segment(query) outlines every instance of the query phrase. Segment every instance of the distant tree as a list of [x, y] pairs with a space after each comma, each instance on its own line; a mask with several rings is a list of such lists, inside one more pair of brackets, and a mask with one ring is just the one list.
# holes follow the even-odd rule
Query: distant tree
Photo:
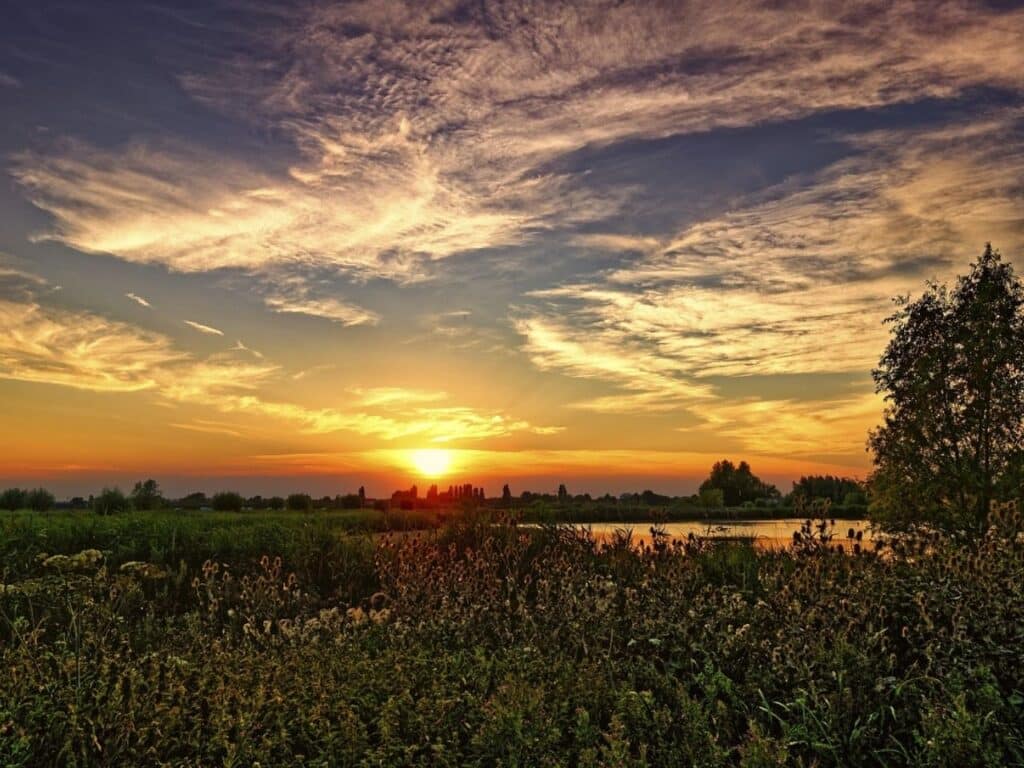
[[560, 484], [558, 488], [558, 499], [560, 502], [564, 502], [568, 500], [569, 495], [566, 487], [564, 484]]
[[80, 496], [75, 496], [70, 499], [68, 503], [70, 509], [75, 510], [79, 510], [87, 508], [88, 504], [84, 498]]
[[30, 509], [37, 512], [47, 511], [53, 508], [55, 502], [55, 498], [52, 493], [42, 488], [36, 488], [26, 492], [25, 505]]
[[512, 494], [510, 488], [508, 484], [504, 484], [502, 490], [502, 500], [503, 504], [510, 504], [512, 500]]
[[645, 490], [640, 495], [640, 502], [646, 505], [653, 506], [663, 506], [668, 504], [671, 502], [671, 498], [663, 495], [657, 494], [650, 490]]
[[365, 488], [361, 485], [358, 490], [358, 495], [360, 502], [360, 508], [363, 508], [365, 505], [366, 497]]
[[267, 500], [267, 506], [269, 509], [277, 511], [285, 509], [285, 498], [278, 496], [273, 496]]
[[159, 508], [163, 502], [163, 498], [158, 483], [152, 479], [148, 479], [143, 482], [136, 482], [131, 495], [132, 504], [134, 509], [139, 510], [151, 510]]
[[905, 527], [921, 523], [977, 531], [984, 530], [992, 501], [1014, 492], [1024, 444], [1024, 286], [998, 252], [988, 244], [967, 275], [959, 277], [952, 289], [933, 282], [915, 302], [906, 297], [897, 298], [897, 311], [888, 320], [892, 327], [890, 341], [873, 375], [877, 391], [885, 395], [884, 423], [869, 435], [875, 468], [870, 480], [872, 519], [888, 527]]
[[699, 491], [718, 489], [722, 491], [725, 506], [738, 506], [747, 501], [755, 501], [759, 498], [771, 498], [780, 495], [774, 486], [763, 482], [754, 474], [746, 461], [741, 461], [738, 466], [727, 459], [714, 463], [708, 478], [701, 484]]
[[238, 512], [242, 510], [244, 505], [244, 499], [239, 493], [230, 491], [222, 491], [214, 494], [211, 500], [211, 505], [214, 510], [221, 511], [231, 511]]
[[109, 488], [105, 487], [93, 500], [92, 505], [93, 509], [97, 514], [104, 515], [108, 515], [120, 513], [127, 511], [131, 508], [129, 499], [127, 499], [122, 491], [118, 487]]
[[179, 501], [179, 505], [184, 509], [197, 510], [209, 505], [209, 500], [204, 492], [194, 492], [185, 496]]
[[0, 493], [0, 508], [11, 511], [27, 508], [27, 491], [19, 488], [9, 488]]
[[287, 509], [295, 511], [310, 511], [312, 508], [312, 499], [308, 494], [300, 493], [295, 493], [287, 496]]
[[855, 479], [825, 475], [812, 475], [803, 477], [793, 484], [792, 496], [802, 498], [808, 501], [816, 499], [828, 499], [835, 504], [842, 504], [847, 495], [854, 494], [863, 494], [864, 490], [863, 484]]

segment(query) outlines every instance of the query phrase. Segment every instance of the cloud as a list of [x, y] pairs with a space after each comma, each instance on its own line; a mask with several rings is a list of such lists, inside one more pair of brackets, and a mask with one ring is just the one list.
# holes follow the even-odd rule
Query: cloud
[[350, 391], [357, 396], [360, 405], [366, 407], [375, 407], [418, 403], [435, 402], [447, 399], [447, 393], [442, 392], [419, 390], [397, 387], [376, 387], [367, 389], [355, 388]]
[[125, 294], [126, 297], [140, 305], [147, 308], [151, 307], [150, 302], [146, 299], [134, 293], [129, 292]]
[[224, 332], [216, 328], [193, 321], [189, 320], [186, 320], [182, 322], [198, 331], [204, 334], [211, 335], [224, 336]]
[[[626, 389], [627, 393], [592, 399], [575, 406], [600, 411], [659, 411], [687, 405], [687, 389], [712, 376], [866, 371], [874, 364], [887, 339], [883, 320], [891, 311], [890, 297], [919, 289], [927, 277], [949, 278], [977, 254], [989, 238], [1011, 255], [1024, 246], [1024, 196], [1019, 180], [1024, 172], [1024, 143], [1020, 138], [1016, 111], [983, 120], [926, 130], [877, 132], [852, 138], [858, 152], [809, 178], [795, 178], [755, 196], [725, 215], [693, 224], [638, 259], [602, 274], [601, 279], [532, 292], [539, 304], [522, 308], [512, 322], [526, 340], [525, 350], [537, 367], [601, 381]], [[726, 414], [726, 404], [719, 402], [711, 408]]]
[[[324, 268], [354, 279], [420, 280], [430, 275], [432, 262], [458, 253], [527, 242], [542, 232], [597, 221], [619, 211], [631, 190], [596, 194], [569, 175], [553, 171], [557, 160], [583, 147], [795, 118], [819, 111], [868, 107], [956, 95], [979, 86], [1019, 90], [1024, 86], [1023, 10], [1001, 11], [964, 0], [925, 10], [908, 1], [873, 6], [811, 3], [798, 11], [757, 1], [732, 4], [623, 2], [508, 3], [456, 10], [450, 2], [303, 3], [217, 60], [181, 74], [181, 82], [194, 97], [292, 141], [298, 157], [286, 172], [257, 169], [250, 163], [188, 146], [139, 142], [107, 151], [72, 141], [16, 158], [14, 174], [31, 199], [56, 218], [51, 236], [78, 248], [188, 271], [235, 268], [254, 274]], [[372, 321], [344, 304], [271, 296], [280, 311], [303, 311], [346, 323]], [[633, 246], [652, 247], [641, 237]]]
[[266, 305], [276, 312], [281, 313], [302, 314], [327, 319], [345, 326], [376, 325], [379, 321], [379, 316], [375, 313], [333, 298], [286, 298], [274, 296], [265, 299]]
[[265, 417], [288, 423], [307, 434], [325, 434], [342, 431], [388, 440], [411, 438], [436, 442], [469, 441], [510, 436], [515, 433], [552, 434], [557, 428], [537, 425], [499, 413], [462, 406], [431, 407], [424, 405], [445, 398], [444, 394], [392, 388], [359, 389], [357, 408], [314, 407], [268, 399], [261, 392], [281, 374], [278, 366], [263, 360], [224, 351], [201, 359], [175, 348], [170, 338], [90, 313], [47, 307], [35, 301], [0, 300], [0, 325], [6, 330], [0, 337], [0, 378], [60, 385], [101, 392], [149, 391], [158, 401], [210, 407], [220, 412]]
[[703, 425], [698, 428], [684, 428], [680, 430], [697, 439], [700, 434], [737, 440], [744, 451], [789, 456], [849, 456], [864, 455], [867, 429], [876, 423], [882, 407], [882, 397], [869, 393], [829, 400], [765, 399], [752, 398], [720, 405], [705, 412]]
[[0, 300], [0, 326], [6, 330], [0, 337], [0, 377], [25, 381], [55, 384], [90, 390], [120, 392], [156, 389], [159, 385], [157, 372], [185, 361], [186, 356], [174, 349], [168, 339], [93, 314], [52, 309], [33, 302]]
[[0, 72], [0, 87], [19, 88], [23, 87], [21, 81], [13, 76], [6, 73]]

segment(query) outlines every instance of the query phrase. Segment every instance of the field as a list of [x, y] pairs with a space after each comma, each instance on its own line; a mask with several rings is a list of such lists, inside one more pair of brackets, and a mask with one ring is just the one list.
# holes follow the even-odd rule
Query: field
[[[5, 514], [0, 519], [4, 579], [0, 601], [0, 759], [2, 765], [444, 765], [459, 766], [852, 765], [991, 766], [1024, 764], [1024, 527], [1016, 510], [1007, 507], [984, 538], [958, 541], [935, 535], [891, 541], [880, 553], [837, 554], [828, 524], [814, 525], [787, 552], [695, 539], [673, 545], [655, 534], [653, 545], [639, 551], [620, 538], [601, 542], [566, 526], [523, 527], [513, 516], [467, 512], [447, 519], [354, 511], [322, 514], [254, 513]], [[423, 531], [380, 534], [386, 526]]]

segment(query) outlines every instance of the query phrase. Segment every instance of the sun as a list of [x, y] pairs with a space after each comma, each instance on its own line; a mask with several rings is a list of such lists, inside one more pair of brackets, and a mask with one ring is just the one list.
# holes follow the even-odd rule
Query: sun
[[410, 457], [412, 464], [421, 475], [428, 478], [436, 478], [442, 476], [450, 469], [452, 462], [452, 451], [444, 449], [419, 449], [411, 452]]

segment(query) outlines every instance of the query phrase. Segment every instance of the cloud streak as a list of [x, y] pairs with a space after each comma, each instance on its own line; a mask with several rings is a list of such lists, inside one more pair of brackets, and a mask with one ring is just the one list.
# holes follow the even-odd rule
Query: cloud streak
[[143, 307], [150, 308], [151, 304], [148, 300], [134, 293], [130, 292], [125, 294], [127, 298]]
[[199, 332], [207, 335], [224, 336], [224, 332], [214, 327], [193, 321], [189, 320], [185, 320], [184, 323]]

